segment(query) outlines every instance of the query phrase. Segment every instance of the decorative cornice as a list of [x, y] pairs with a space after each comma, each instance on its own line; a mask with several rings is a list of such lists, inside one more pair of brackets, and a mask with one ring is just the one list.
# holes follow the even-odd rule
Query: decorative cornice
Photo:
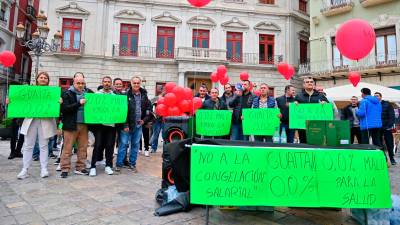
[[90, 12], [81, 7], [80, 8], [76, 2], [71, 2], [67, 5], [62, 7], [57, 8], [56, 11], [56, 12], [58, 16], [63, 15], [70, 15], [79, 17], [83, 17], [87, 18], [90, 14]]
[[144, 21], [147, 19], [142, 14], [137, 11], [133, 10], [132, 10], [125, 9], [118, 12], [114, 15], [114, 18], [119, 19], [133, 20], [138, 21]]
[[400, 22], [400, 16], [391, 15], [385, 14], [381, 14], [383, 15], [380, 15], [375, 19], [370, 22], [371, 25], [375, 28], [380, 28], [382, 27], [393, 26]]
[[188, 25], [193, 26], [198, 26], [207, 27], [211, 28], [216, 26], [217, 25], [214, 20], [213, 21], [210, 17], [202, 16], [195, 16], [191, 18], [190, 18], [187, 22]]
[[171, 13], [166, 11], [167, 12], [163, 12], [163, 14], [156, 16], [151, 19], [154, 23], [167, 24], [171, 24], [175, 25], [183, 23], [182, 22], [182, 20], [176, 17], [171, 15]]
[[310, 33], [309, 28], [305, 27], [303, 27], [303, 29], [299, 32], [298, 33], [299, 37], [308, 41], [310, 36]]
[[231, 28], [245, 30], [249, 29], [249, 25], [248, 25], [241, 21], [236, 17], [233, 17], [232, 19], [228, 21], [221, 24], [222, 27], [227, 28]]
[[261, 22], [257, 24], [254, 27], [255, 30], [260, 31], [275, 31], [273, 32], [281, 31], [281, 28], [276, 24], [272, 22]]

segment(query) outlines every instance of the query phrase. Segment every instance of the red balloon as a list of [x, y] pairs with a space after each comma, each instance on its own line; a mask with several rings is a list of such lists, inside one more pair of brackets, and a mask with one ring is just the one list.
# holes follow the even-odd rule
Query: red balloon
[[157, 105], [160, 104], [165, 104], [165, 98], [161, 96], [160, 96], [157, 101]]
[[351, 83], [352, 83], [354, 87], [356, 87], [360, 81], [361, 80], [361, 76], [360, 73], [356, 72], [350, 72], [348, 76], [348, 78], [350, 82]]
[[15, 63], [16, 59], [16, 57], [14, 53], [10, 51], [2, 51], [4, 52], [0, 53], [0, 60], [4, 67], [10, 67]]
[[169, 107], [168, 110], [168, 115], [171, 116], [180, 116], [181, 114], [181, 113], [180, 109], [176, 106], [171, 106], [173, 107]]
[[184, 99], [187, 100], [191, 100], [193, 97], [193, 93], [191, 89], [187, 87], [186, 86], [183, 90], [184, 95]]
[[189, 100], [182, 100], [179, 104], [179, 108], [181, 112], [190, 112], [191, 108], [191, 101]]
[[286, 80], [290, 80], [293, 75], [294, 75], [295, 71], [294, 67], [292, 65], [288, 64], [288, 69], [286, 74], [283, 74], [283, 75]]
[[165, 98], [165, 104], [170, 107], [175, 106], [177, 102], [177, 98], [175, 94], [173, 93], [167, 93], [164, 98]]
[[217, 68], [217, 75], [219, 79], [222, 79], [225, 75], [227, 72], [227, 68], [223, 65], [219, 65]]
[[201, 7], [203, 7], [210, 3], [211, 0], [188, 0], [188, 1], [192, 6], [200, 8]]
[[252, 91], [254, 86], [253, 84], [254, 83], [250, 81], [250, 83], [249, 90]]
[[249, 74], [247, 72], [244, 72], [240, 73], [239, 77], [240, 75], [240, 80], [243, 80], [241, 81], [245, 80], [249, 80]]
[[226, 73], [224, 77], [220, 79], [220, 84], [223, 85], [227, 84], [229, 82], [229, 78], [227, 74]]
[[218, 82], [219, 79], [217, 73], [216, 72], [212, 72], [210, 76], [211, 81], [214, 83]]
[[179, 86], [175, 86], [172, 91], [172, 94], [173, 92], [176, 96], [178, 100], [183, 98], [184, 96], [184, 92], [183, 88]]
[[261, 94], [260, 90], [254, 90], [253, 92], [256, 96], [260, 96]]
[[176, 85], [174, 82], [169, 82], [165, 84], [165, 87], [166, 93], [171, 93], [173, 89]]
[[168, 107], [166, 105], [162, 104], [157, 104], [156, 109], [156, 114], [160, 116], [167, 116], [168, 112]]
[[340, 26], [336, 33], [335, 42], [338, 49], [342, 55], [350, 59], [354, 60], [358, 60], [368, 55], [374, 46], [376, 39], [376, 37], [374, 29], [367, 21], [359, 19], [351, 19], [346, 22]]
[[282, 62], [278, 64], [277, 69], [279, 73], [283, 75], [287, 73], [289, 64]]
[[202, 107], [202, 99], [198, 97], [194, 97], [192, 103], [193, 101], [193, 110], [194, 112], [198, 109]]

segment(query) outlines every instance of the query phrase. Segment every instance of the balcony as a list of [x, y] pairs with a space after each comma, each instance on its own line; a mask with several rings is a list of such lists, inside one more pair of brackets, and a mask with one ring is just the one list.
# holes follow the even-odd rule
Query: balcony
[[327, 61], [316, 61], [309, 63], [304, 63], [299, 65], [298, 72], [299, 75], [319, 74], [319, 76], [324, 77], [324, 76], [341, 75], [346, 74], [350, 71], [357, 71], [365, 73], [374, 73], [388, 71], [400, 71], [400, 51], [396, 52], [390, 52], [386, 54], [370, 55], [358, 61], [350, 61], [352, 60], [345, 61], [341, 60]]
[[84, 42], [80, 41], [75, 41], [66, 40], [62, 41], [62, 46], [58, 48], [56, 53], [55, 54], [55, 55], [59, 55], [62, 56], [62, 55], [66, 56], [70, 56], [81, 57], [84, 53], [85, 46]]
[[146, 59], [167, 58], [174, 59], [177, 54], [177, 49], [176, 49], [172, 51], [159, 50], [155, 47], [144, 46], [140, 46], [136, 48], [131, 48], [131, 49], [124, 47], [119, 46], [121, 45], [114, 44], [113, 47], [113, 57], [116, 58], [129, 58]]
[[359, 0], [362, 6], [365, 7], [375, 6], [376, 5], [385, 3], [394, 1], [392, 0]]
[[277, 65], [278, 63], [283, 61], [283, 55], [276, 55], [269, 57], [259, 57], [261, 56], [257, 53], [245, 53], [241, 56], [227, 56], [227, 60], [231, 62], [232, 63], [240, 63], [250, 65]]
[[34, 7], [30, 5], [27, 5], [26, 11], [27, 17], [31, 19], [31, 20], [35, 20], [36, 18], [36, 12]]
[[354, 6], [354, 4], [352, 0], [324, 0], [322, 5], [322, 9], [320, 10], [323, 15], [327, 17], [342, 14], [351, 11]]
[[215, 62], [216, 61], [225, 61], [226, 59], [226, 50], [218, 49], [201, 48], [181, 47], [182, 48], [178, 48], [178, 51], [177, 60], [190, 60], [207, 61], [211, 61]]

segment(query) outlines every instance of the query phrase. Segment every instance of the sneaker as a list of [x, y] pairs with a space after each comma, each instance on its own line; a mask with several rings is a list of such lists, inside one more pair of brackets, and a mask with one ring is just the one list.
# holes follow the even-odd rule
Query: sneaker
[[49, 173], [47, 169], [42, 169], [40, 175], [43, 179], [44, 178], [49, 177]]
[[21, 171], [17, 176], [17, 178], [21, 180], [26, 178], [29, 177], [28, 170], [26, 169], [22, 169]]
[[150, 157], [149, 151], [147, 149], [146, 151], [145, 149], [144, 154], [146, 157]]
[[102, 161], [98, 161], [96, 162], [96, 166], [103, 165], [103, 166], [107, 164], [106, 163], [105, 160], [100, 160]]
[[50, 155], [47, 157], [52, 158], [54, 159], [58, 157], [52, 153], [50, 154], [48, 154]]
[[73, 172], [77, 175], [87, 175], [90, 173], [85, 169], [81, 169], [83, 170], [78, 171], [80, 170], [76, 170]]
[[8, 158], [10, 160], [16, 158], [14, 154], [10, 154]]
[[397, 163], [393, 157], [391, 160], [390, 158], [391, 165], [397, 165]]
[[138, 172], [136, 166], [130, 165], [129, 168], [133, 173], [137, 173]]
[[61, 172], [60, 177], [61, 178], [67, 178], [68, 176], [68, 172]]
[[121, 167], [117, 166], [116, 167], [114, 170], [116, 172], [120, 172], [121, 171]]
[[54, 165], [59, 165], [60, 163], [60, 158], [56, 158], [58, 159], [54, 162]]
[[109, 175], [112, 175], [113, 173], [113, 171], [111, 167], [107, 166], [105, 168], [105, 173]]
[[61, 171], [61, 165], [59, 163], [56, 169], [56, 171]]
[[96, 168], [91, 168], [89, 174], [90, 177], [93, 177], [97, 175]]

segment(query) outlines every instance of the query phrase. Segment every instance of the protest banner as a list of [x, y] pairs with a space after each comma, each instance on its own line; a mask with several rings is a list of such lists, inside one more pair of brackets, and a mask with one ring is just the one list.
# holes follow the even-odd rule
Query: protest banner
[[261, 109], [257, 108], [257, 109], [242, 109], [243, 122], [242, 120], [243, 128], [243, 135], [267, 135], [272, 136], [277, 128], [279, 128], [280, 120], [279, 116], [280, 112], [279, 108], [265, 108]]
[[381, 150], [362, 150], [324, 149], [273, 147], [255, 147], [208, 145], [193, 144], [191, 148], [190, 193], [191, 204], [242, 206], [275, 206], [298, 207], [324, 207], [347, 208], [391, 208], [391, 201], [389, 177], [384, 155]]
[[85, 95], [86, 102], [84, 106], [84, 119], [85, 123], [90, 124], [105, 124], [122, 123], [126, 122], [128, 108], [127, 97], [126, 95], [117, 95], [94, 93], [89, 93]]
[[206, 136], [220, 136], [229, 135], [230, 131], [231, 121], [232, 117], [232, 113], [228, 110], [206, 110], [200, 109], [196, 111], [196, 118], [195, 122], [196, 126], [196, 134]]
[[7, 118], [46, 118], [59, 117], [60, 113], [60, 101], [61, 89], [60, 87], [50, 86], [11, 85], [9, 92], [9, 102], [7, 110]]
[[318, 103], [304, 104], [300, 104], [290, 103], [289, 106], [289, 127], [292, 129], [306, 129], [306, 121], [309, 120], [333, 120], [333, 107], [332, 103], [328, 103], [322, 104]]

